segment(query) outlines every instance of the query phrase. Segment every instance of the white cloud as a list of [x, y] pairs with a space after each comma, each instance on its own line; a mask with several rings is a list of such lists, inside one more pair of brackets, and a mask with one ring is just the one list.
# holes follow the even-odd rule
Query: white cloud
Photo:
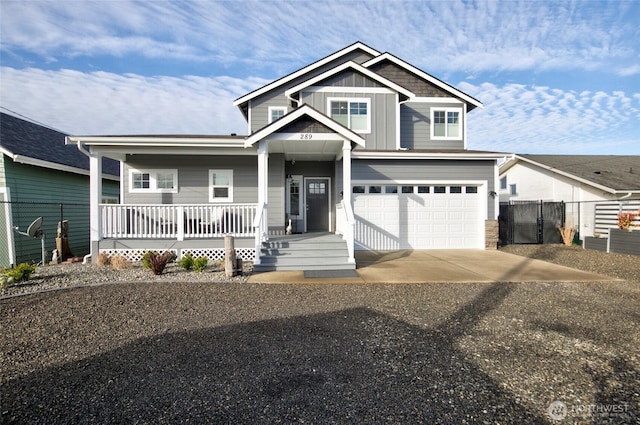
[[190, 76], [182, 78], [162, 77], [146, 77], [132, 74], [120, 75], [104, 72], [85, 73], [71, 70], [45, 71], [34, 69], [17, 70], [3, 66], [0, 70], [1, 106], [71, 134], [227, 134], [231, 133], [246, 134], [247, 126], [239, 110], [231, 105], [234, 99], [268, 82], [260, 79], [242, 80], [230, 77], [207, 78]]
[[459, 88], [484, 102], [484, 108], [470, 112], [468, 125], [470, 149], [482, 149], [521, 153], [571, 153], [592, 154], [599, 153], [640, 154], [640, 143], [637, 136], [638, 128], [637, 118], [640, 110], [640, 95], [636, 93], [626, 94], [618, 90], [610, 93], [601, 91], [577, 93], [554, 88], [513, 84], [501, 86], [490, 83], [479, 84], [459, 83]]
[[626, 76], [639, 74], [640, 64], [635, 17], [640, 13], [640, 5], [635, 2], [548, 2], [544, 1], [472, 2], [456, 1], [436, 2], [396, 1], [389, 2], [281, 1], [142, 2], [132, 1], [4, 1], [2, 5], [2, 49], [5, 54], [34, 53], [50, 60], [82, 56], [134, 56], [249, 66], [254, 69], [269, 69], [277, 76], [357, 40], [406, 58], [416, 65], [434, 72], [463, 72], [567, 69], [600, 70]]

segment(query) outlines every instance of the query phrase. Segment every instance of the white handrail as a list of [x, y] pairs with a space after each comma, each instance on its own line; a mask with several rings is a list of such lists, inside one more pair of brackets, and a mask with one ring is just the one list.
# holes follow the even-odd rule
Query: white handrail
[[220, 238], [226, 235], [232, 235], [238, 237], [249, 237], [254, 236], [253, 222], [257, 211], [257, 204], [189, 204], [155, 205], [101, 204], [102, 214], [102, 235], [106, 238], [174, 238], [178, 239], [189, 238]]
[[255, 238], [255, 254], [254, 265], [257, 265], [261, 263], [260, 256], [260, 251], [262, 246], [262, 242], [268, 239], [268, 235], [267, 208], [267, 204], [263, 203], [261, 207], [258, 207], [255, 216], [253, 223]]
[[354, 237], [355, 217], [351, 205], [343, 200], [336, 207], [337, 215], [336, 230], [343, 235], [343, 239], [347, 242], [348, 254], [348, 261], [355, 264], [354, 247]]

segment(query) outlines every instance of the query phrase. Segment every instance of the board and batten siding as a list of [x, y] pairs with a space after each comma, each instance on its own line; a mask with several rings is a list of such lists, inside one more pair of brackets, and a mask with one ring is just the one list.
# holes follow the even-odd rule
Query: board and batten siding
[[[399, 181], [414, 182], [429, 181], [445, 183], [449, 181], [461, 182], [468, 181], [487, 181], [487, 193], [495, 190], [494, 173], [495, 161], [471, 160], [467, 161], [461, 160], [429, 160], [425, 161], [413, 160], [354, 160], [352, 162], [352, 181], [388, 181], [392, 182]], [[488, 217], [495, 217], [495, 202], [488, 202]]]
[[[258, 189], [257, 156], [178, 156], [154, 155], [136, 155], [129, 157], [124, 167], [123, 184], [124, 192], [122, 198], [124, 204], [209, 204], [209, 170], [216, 169], [233, 169], [233, 203], [258, 203]], [[268, 223], [270, 228], [284, 229], [284, 186], [285, 182], [284, 167], [284, 156], [280, 154], [270, 154], [268, 162], [269, 173], [268, 208], [269, 212]], [[157, 169], [176, 169], [178, 173], [178, 193], [133, 193], [129, 192], [130, 184], [130, 169], [150, 170]]]
[[[400, 106], [401, 133], [401, 147], [409, 149], [464, 149], [464, 139], [466, 135], [464, 133], [464, 121], [466, 118], [461, 104], [438, 104], [422, 102], [408, 102]], [[431, 108], [449, 108], [453, 107], [460, 108], [460, 115], [461, 119], [460, 124], [462, 135], [461, 140], [431, 140]]]
[[361, 64], [374, 57], [361, 51], [355, 51], [345, 55], [297, 78], [285, 84], [270, 92], [251, 100], [249, 105], [250, 129], [252, 133], [268, 125], [268, 110], [270, 106], [288, 106], [288, 113], [293, 109], [284, 93], [288, 89], [338, 66], [346, 62], [351, 61]]
[[[370, 133], [359, 133], [365, 140], [365, 149], [370, 150], [396, 150], [396, 116], [397, 98], [395, 94], [383, 93], [373, 93], [369, 94], [348, 92], [349, 91], [336, 91], [334, 92], [303, 92], [301, 96], [304, 102], [325, 114], [330, 115], [330, 111], [328, 111], [328, 98], [357, 98], [370, 99], [371, 129]], [[355, 149], [363, 149], [359, 147]]]

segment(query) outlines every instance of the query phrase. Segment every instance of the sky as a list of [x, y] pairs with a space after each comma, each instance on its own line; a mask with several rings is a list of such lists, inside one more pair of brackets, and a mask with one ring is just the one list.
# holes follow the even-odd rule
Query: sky
[[382, 52], [389, 52], [481, 101], [484, 105], [468, 115], [468, 149], [528, 154], [640, 154], [640, 1], [456, 1], [377, 1], [256, 1], [0, 0], [0, 111], [28, 118], [71, 135], [162, 134], [248, 134], [247, 123], [233, 103], [236, 98], [358, 41]]

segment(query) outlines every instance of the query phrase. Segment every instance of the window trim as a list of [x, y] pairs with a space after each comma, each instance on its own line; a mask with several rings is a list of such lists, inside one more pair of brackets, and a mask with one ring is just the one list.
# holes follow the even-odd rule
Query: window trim
[[[178, 193], [178, 169], [138, 169], [130, 168], [128, 173], [129, 181], [128, 187], [129, 189], [129, 193]], [[158, 181], [157, 176], [160, 173], [173, 175], [173, 188], [158, 188], [157, 185]], [[134, 188], [134, 174], [149, 174], [149, 188]]]
[[358, 130], [352, 129], [347, 125], [346, 127], [356, 133], [361, 134], [371, 134], [371, 118], [372, 114], [371, 107], [371, 98], [367, 97], [327, 97], [327, 116], [333, 119], [331, 112], [331, 106], [332, 102], [348, 102], [347, 109], [348, 113], [347, 118], [348, 122], [350, 122], [351, 114], [351, 103], [366, 103], [367, 107], [366, 124], [366, 128], [362, 130]]
[[273, 115], [272, 115], [274, 111], [281, 111], [283, 112], [283, 116], [287, 114], [287, 107], [285, 106], [269, 106], [268, 109], [268, 122], [269, 124], [277, 120], [273, 120]]
[[[464, 127], [463, 122], [464, 117], [462, 108], [452, 107], [430, 107], [430, 134], [431, 140], [462, 140]], [[459, 128], [459, 136], [448, 136], [448, 129], [447, 123], [448, 117], [449, 112], [458, 112], [459, 120], [458, 126]], [[436, 136], [435, 133], [434, 117], [435, 113], [440, 111], [445, 112], [445, 132], [447, 135], [443, 136]]]
[[[208, 187], [209, 185], [209, 203], [229, 203], [233, 202], [233, 188], [234, 184], [233, 177], [233, 169], [210, 169], [209, 172]], [[221, 185], [213, 186], [213, 175], [216, 173], [228, 173], [229, 185], [225, 186]], [[214, 197], [214, 191], [215, 187], [228, 187], [228, 196], [223, 198], [224, 197]]]

